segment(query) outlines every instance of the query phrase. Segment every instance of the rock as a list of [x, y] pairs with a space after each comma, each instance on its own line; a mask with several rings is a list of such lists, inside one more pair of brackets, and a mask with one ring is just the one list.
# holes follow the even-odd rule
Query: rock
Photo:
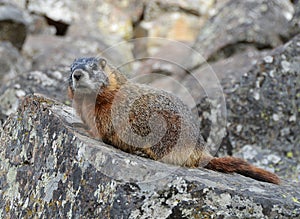
[[[292, 142], [297, 142], [297, 137], [291, 133], [298, 133], [297, 117], [300, 104], [298, 96], [300, 87], [299, 80], [299, 66], [298, 61], [300, 58], [298, 54], [300, 50], [300, 34], [287, 43], [271, 52], [256, 64], [243, 76], [239, 82], [224, 88], [228, 102], [227, 102], [230, 112], [229, 116], [242, 115], [240, 123], [246, 126], [255, 123], [251, 130], [241, 130], [242, 138], [247, 139], [248, 143], [252, 142], [264, 142], [270, 144], [274, 143], [282, 145], [287, 139]], [[289, 126], [290, 130], [283, 130]], [[272, 133], [266, 134], [269, 129]], [[255, 128], [255, 135], [249, 135], [250, 133], [254, 134]]]
[[144, 28], [147, 32], [146, 33], [148, 34], [143, 37], [161, 37], [176, 40], [183, 41], [192, 42], [196, 39], [197, 34], [204, 22], [204, 19], [200, 19], [198, 16], [191, 14], [187, 14], [183, 12], [179, 11], [169, 12], [168, 11], [163, 13], [159, 12], [160, 16], [152, 18], [148, 20], [144, 20], [140, 22], [140, 26]]
[[26, 38], [27, 32], [27, 26], [28, 22], [25, 18], [24, 12], [22, 11], [14, 5], [9, 3], [5, 1], [0, 1], [0, 41], [7, 41], [11, 42], [14, 46], [20, 50], [21, 49]]
[[[190, 88], [191, 94], [195, 100], [196, 103], [199, 103], [203, 97], [208, 96], [213, 97], [218, 90], [222, 90], [225, 86], [229, 87], [234, 85], [234, 83], [238, 82], [244, 73], [248, 72], [255, 63], [262, 58], [266, 56], [267, 52], [263, 52], [252, 48], [250, 48], [245, 51], [225, 59], [220, 60], [213, 63], [208, 63], [204, 64], [199, 68], [192, 71], [183, 79], [182, 83], [184, 87]], [[194, 107], [192, 104], [190, 107]], [[180, 92], [180, 90], [177, 91]]]
[[[162, 45], [156, 53], [149, 55], [137, 55], [134, 57], [138, 60], [141, 60], [139, 67], [135, 71], [134, 75], [139, 77], [143, 75], [148, 76], [148, 82], [152, 82], [159, 78], [154, 77], [160, 75], [166, 75], [171, 77], [176, 80], [180, 80], [186, 76], [185, 67], [179, 65], [183, 57], [187, 56], [190, 49], [191, 49], [187, 43], [183, 43], [166, 39], [158, 38], [156, 39], [152, 39], [151, 41]], [[141, 38], [143, 39], [135, 39], [134, 42], [140, 45], [147, 42], [147, 39]], [[163, 83], [166, 88], [166, 84]]]
[[295, 12], [293, 18], [291, 22], [290, 33], [290, 37], [294, 36], [300, 33], [300, 5], [300, 1], [295, 1]]
[[215, 61], [224, 58], [251, 47], [259, 49], [275, 48], [283, 43], [283, 39], [288, 35], [288, 29], [294, 13], [294, 9], [290, 1], [286, 0], [278, 0], [272, 1], [264, 0], [254, 1], [250, 0], [240, 1], [231, 0], [225, 2], [209, 20], [201, 30], [198, 36], [194, 47], [197, 52], [191, 54], [193, 59], [190, 58], [185, 61], [190, 63], [190, 69], [193, 69], [202, 64], [203, 60], [198, 58], [198, 53], [203, 56], [204, 60]]
[[[155, 43], [151, 42], [151, 38], [161, 37], [174, 40], [189, 42], [193, 42], [196, 38], [197, 34], [203, 25], [210, 10], [213, 4], [212, 0], [206, 1], [201, 0], [193, 1], [176, 1], [170, 0], [166, 1], [157, 0], [145, 3], [145, 7], [142, 19], [135, 26], [136, 28], [144, 30], [142, 37], [148, 37], [149, 37], [148, 50], [160, 48], [161, 44], [156, 45]], [[141, 37], [139, 34], [138, 37]]]
[[30, 66], [29, 66], [28, 62], [26, 62], [18, 50], [9, 42], [0, 42], [0, 85], [1, 85], [7, 82], [7, 81], [29, 69]]
[[27, 10], [33, 13], [40, 14], [45, 16], [50, 19], [54, 21], [60, 21], [64, 23], [69, 24], [71, 23], [74, 17], [74, 15], [71, 9], [72, 7], [72, 2], [65, 0], [64, 1], [50, 0], [45, 1], [39, 0], [30, 0], [26, 2], [26, 6]]
[[[47, 23], [47, 19], [43, 16], [35, 14], [31, 14], [30, 17], [31, 17], [31, 21], [29, 27], [29, 33], [33, 35], [43, 35], [41, 34], [50, 35], [56, 35], [57, 31], [55, 27], [56, 26], [51, 26]], [[30, 38], [30, 35], [29, 36]]]
[[202, 169], [187, 169], [164, 164], [125, 153], [77, 132], [73, 123], [79, 122], [73, 114], [74, 110], [53, 100], [38, 96], [30, 96], [26, 97], [16, 113], [10, 116], [6, 122], [0, 135], [1, 142], [0, 159], [0, 181], [1, 185], [0, 202], [0, 218], [20, 218], [35, 217], [46, 218], [71, 217], [78, 218], [82, 217], [93, 218], [199, 218], [208, 216], [214, 218], [222, 217], [229, 218], [272, 218], [276, 217], [285, 218], [298, 218], [300, 214], [300, 199], [299, 186], [286, 181], [280, 186], [260, 182], [238, 175], [229, 175]]
[[28, 5], [30, 1], [22, 0], [13, 0], [9, 1], [14, 3], [13, 4], [17, 5], [25, 14], [28, 21], [27, 30], [29, 35], [32, 34], [48, 34], [55, 35], [56, 31], [56, 29], [54, 26], [50, 26], [48, 25], [46, 17], [44, 13], [40, 13], [32, 11], [31, 12], [28, 8]]
[[[79, 34], [90, 37], [94, 37], [103, 40], [106, 44], [111, 45], [115, 45], [115, 44], [125, 40], [131, 39], [133, 35], [133, 27], [139, 20], [142, 15], [143, 11], [143, 1], [133, 0], [121, 0], [123, 1], [109, 0], [100, 1], [98, 0], [89, 0], [87, 1], [82, 1], [72, 2], [72, 5], [69, 7], [73, 10], [74, 16], [68, 34], [72, 35], [74, 34], [78, 35]], [[84, 31], [82, 31], [84, 27]]]
[[33, 33], [37, 33], [41, 32], [50, 34], [49, 33], [62, 36], [66, 34], [68, 30], [69, 26], [73, 21], [76, 15], [73, 11], [74, 11], [73, 3], [67, 0], [63, 1], [52, 0], [42, 1], [39, 0], [35, 1], [27, 0], [29, 1], [20, 1], [16, 0], [16, 3], [25, 10], [31, 14], [31, 20], [30, 31]]
[[234, 156], [242, 158], [247, 160], [253, 164], [257, 166], [270, 171], [275, 172], [279, 175], [283, 176], [285, 178], [295, 182], [299, 182], [300, 178], [300, 172], [299, 165], [297, 159], [293, 158], [293, 153], [288, 153], [287, 156], [283, 156], [276, 150], [267, 149], [260, 146], [254, 145], [246, 145], [238, 151], [234, 153]]
[[67, 104], [71, 104], [67, 96], [67, 78], [69, 74], [69, 67], [56, 67], [51, 70], [43, 71], [35, 71], [23, 72], [12, 80], [8, 81], [0, 87], [0, 118], [2, 122], [11, 114], [16, 112], [18, 106], [25, 96], [25, 95], [35, 93], [40, 93], [60, 101]]
[[102, 33], [106, 35], [109, 43], [115, 43], [119, 41], [132, 39], [133, 33], [134, 24], [139, 21], [140, 17], [142, 16], [143, 10], [143, 1], [132, 0], [120, 1], [110, 0], [106, 0], [101, 2], [98, 7], [98, 11], [97, 18], [98, 25]]
[[154, 0], [153, 3], [149, 3], [148, 7], [150, 7], [146, 13], [149, 13], [144, 16], [148, 17], [154, 17], [160, 16], [162, 15], [158, 12], [162, 10], [168, 11], [172, 11], [181, 10], [187, 13], [192, 14], [199, 16], [204, 16], [210, 14], [215, 2], [211, 0]]
[[[197, 77], [198, 81], [191, 75], [187, 76], [183, 81], [184, 87], [191, 87], [191, 94], [198, 104], [193, 111], [199, 114], [200, 120], [200, 128], [206, 140], [211, 136], [213, 140], [214, 138], [225, 132], [212, 131], [212, 124], [219, 124], [218, 130], [222, 130], [225, 124], [221, 121], [227, 121], [227, 134], [219, 146], [218, 155], [231, 155], [243, 150], [244, 145], [256, 145], [264, 150], [268, 150], [277, 156], [281, 157], [281, 165], [268, 164], [274, 167], [275, 171], [281, 175], [294, 180], [299, 181], [300, 172], [296, 167], [299, 162], [300, 140], [298, 134], [300, 132], [299, 125], [299, 111], [300, 107], [299, 96], [300, 84], [299, 73], [300, 35], [298, 35], [290, 41], [272, 51], [257, 54], [250, 56], [246, 54], [242, 55], [236, 55], [228, 59], [214, 63], [209, 67], [205, 65], [200, 69], [193, 71], [193, 75], [199, 71]], [[226, 102], [223, 105], [222, 98], [224, 94]], [[219, 88], [224, 91], [220, 94], [217, 88]], [[224, 112], [220, 104], [226, 107]], [[203, 99], [207, 94], [208, 98], [203, 100]], [[220, 84], [215, 78], [220, 79]]]
[[[300, 55], [300, 35], [298, 35], [287, 43], [271, 52], [251, 68], [239, 81], [231, 86], [224, 87], [224, 91], [226, 96], [228, 127], [231, 141], [235, 148], [248, 144], [252, 145], [255, 144], [276, 152], [284, 158], [289, 152], [294, 155], [290, 158], [295, 162], [299, 162], [300, 140], [298, 133], [300, 132], [299, 119], [300, 100], [299, 96], [300, 84], [300, 69], [299, 65]], [[295, 171], [295, 169], [287, 169], [290, 171]]]
[[94, 56], [101, 55], [109, 59], [113, 59], [117, 66], [124, 64], [125, 60], [130, 59], [127, 50], [122, 51], [126, 45], [122, 46], [122, 45], [111, 47], [103, 42], [99, 34], [99, 39], [93, 37], [85, 36], [76, 36], [78, 35], [63, 38], [61, 37], [50, 35], [30, 35], [27, 40], [24, 46], [24, 51], [31, 57], [32, 61], [32, 70], [41, 70], [50, 69], [56, 66], [69, 66], [73, 61], [76, 58], [84, 56]]

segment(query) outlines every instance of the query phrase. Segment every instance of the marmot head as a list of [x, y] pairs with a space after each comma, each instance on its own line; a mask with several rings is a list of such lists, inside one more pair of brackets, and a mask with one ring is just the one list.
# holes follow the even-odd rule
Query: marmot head
[[108, 77], [105, 72], [105, 68], [107, 63], [105, 59], [100, 57], [90, 57], [86, 58], [79, 58], [74, 61], [71, 66], [71, 74], [69, 80], [69, 89], [73, 96], [74, 93], [82, 94], [99, 93], [102, 87], [108, 86], [109, 82]]

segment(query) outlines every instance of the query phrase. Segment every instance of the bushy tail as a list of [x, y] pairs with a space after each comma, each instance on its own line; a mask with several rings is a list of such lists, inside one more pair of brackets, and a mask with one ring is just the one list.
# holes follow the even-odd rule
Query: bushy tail
[[242, 159], [233, 157], [223, 157], [219, 158], [213, 158], [205, 167], [205, 168], [220, 172], [229, 173], [234, 173], [232, 172], [238, 173], [245, 176], [250, 177], [257, 180], [276, 184], [280, 184], [280, 180], [278, 176], [270, 172], [254, 166]]

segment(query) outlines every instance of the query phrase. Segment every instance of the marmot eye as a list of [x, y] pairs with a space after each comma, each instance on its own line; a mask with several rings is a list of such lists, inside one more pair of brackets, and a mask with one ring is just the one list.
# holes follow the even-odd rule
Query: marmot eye
[[88, 67], [91, 69], [96, 69], [97, 67], [96, 63], [90, 62], [92, 63], [88, 63]]

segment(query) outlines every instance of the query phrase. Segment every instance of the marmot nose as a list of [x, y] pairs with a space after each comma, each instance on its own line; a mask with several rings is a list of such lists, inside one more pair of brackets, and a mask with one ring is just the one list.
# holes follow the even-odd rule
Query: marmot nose
[[80, 79], [83, 75], [84, 74], [80, 71], [75, 71], [73, 74], [73, 78], [77, 81], [81, 80]]

